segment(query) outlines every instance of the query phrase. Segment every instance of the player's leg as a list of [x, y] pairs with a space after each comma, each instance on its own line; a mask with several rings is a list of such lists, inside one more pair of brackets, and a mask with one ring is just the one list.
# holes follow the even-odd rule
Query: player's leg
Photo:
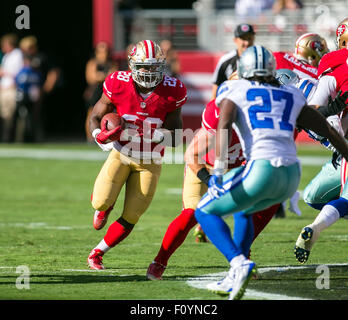
[[[92, 199], [92, 205], [97, 212], [104, 211], [110, 212], [118, 196], [130, 173], [130, 168], [128, 163], [124, 161], [123, 157], [117, 150], [112, 150], [108, 158], [105, 162], [95, 181]], [[92, 249], [87, 260], [88, 265], [92, 269], [104, 269], [104, 266], [102, 262], [102, 256], [111, 248], [105, 243], [105, 236], [96, 247]], [[107, 218], [105, 215], [103, 219], [99, 219], [97, 213], [95, 213], [93, 223], [97, 230], [101, 225], [105, 225]], [[109, 229], [114, 228], [110, 226]]]
[[330, 201], [338, 198], [340, 193], [341, 187], [341, 177], [340, 166], [336, 170], [330, 161], [324, 165], [320, 171], [310, 182], [304, 189], [303, 196], [304, 202], [315, 209], [320, 210], [322, 209], [324, 205]]
[[105, 242], [109, 247], [113, 247], [127, 237], [133, 229], [135, 225], [139, 220], [141, 216], [148, 208], [153, 198], [159, 180], [161, 169], [161, 165], [153, 164], [136, 164], [134, 161], [131, 165], [131, 172], [127, 180], [126, 185], [124, 205], [123, 211], [121, 217], [111, 225], [112, 229], [108, 231], [105, 237]]
[[99, 256], [101, 256], [126, 238], [131, 232], [141, 216], [146, 210], [150, 204], [155, 193], [161, 170], [161, 165], [153, 164], [138, 164], [132, 161], [129, 165], [131, 171], [126, 182], [126, 188], [124, 204], [124, 208], [121, 217], [110, 225], [103, 239], [95, 249], [99, 251]]
[[[216, 200], [210, 199], [209, 195], [205, 195], [199, 204], [195, 214], [197, 219], [212, 242], [230, 263], [231, 267], [229, 275], [230, 281], [230, 285], [236, 285], [236, 288], [230, 296], [231, 298], [240, 297], [239, 293], [245, 289], [245, 284], [250, 278], [251, 274], [254, 269], [254, 264], [250, 262], [246, 258], [241, 247], [237, 246], [233, 239], [228, 225], [224, 222], [223, 217], [229, 214], [242, 211], [251, 214], [266, 208], [273, 204], [283, 201], [293, 194], [296, 190], [298, 185], [300, 174], [298, 163], [288, 167], [273, 168], [268, 161], [259, 160], [248, 163], [245, 168], [239, 168], [228, 173], [224, 177], [224, 188], [228, 190], [222, 197]], [[245, 238], [253, 236], [253, 233], [243, 235]], [[252, 220], [248, 219], [249, 228], [251, 228]]]
[[95, 182], [91, 199], [92, 206], [95, 210], [93, 221], [93, 225], [96, 230], [99, 230], [103, 228], [107, 222], [108, 217], [113, 208], [121, 190], [127, 179], [130, 172], [129, 160], [119, 152], [115, 150], [112, 150], [109, 155], [97, 177]]
[[[305, 202], [314, 208], [321, 210], [314, 221], [310, 224], [302, 228], [295, 245], [294, 252], [296, 259], [301, 263], [305, 263], [308, 259], [311, 249], [319, 237], [321, 232], [337, 221], [341, 217], [343, 217], [348, 210], [347, 204], [348, 194], [348, 187], [343, 189], [342, 196], [339, 197], [341, 186], [341, 173], [339, 168], [335, 169], [330, 162], [326, 164], [315, 178], [310, 183], [306, 188], [304, 194], [304, 198]], [[345, 173], [346, 170], [342, 170], [342, 176], [345, 181]]]
[[160, 280], [170, 257], [185, 240], [189, 232], [197, 223], [197, 222], [194, 216], [194, 211], [200, 199], [207, 190], [207, 186], [194, 174], [190, 168], [186, 166], [185, 171], [182, 196], [183, 196], [183, 210], [169, 225], [164, 235], [160, 249], [152, 263], [149, 266], [147, 272], [147, 278], [150, 280]]
[[239, 246], [243, 248], [243, 254], [248, 257], [250, 257], [250, 248], [253, 242], [275, 215], [278, 209], [281, 204], [275, 204], [270, 207], [260, 211], [253, 213], [255, 214], [249, 215], [245, 214], [244, 211], [238, 212], [233, 215], [234, 223], [234, 228], [233, 235], [235, 243]]

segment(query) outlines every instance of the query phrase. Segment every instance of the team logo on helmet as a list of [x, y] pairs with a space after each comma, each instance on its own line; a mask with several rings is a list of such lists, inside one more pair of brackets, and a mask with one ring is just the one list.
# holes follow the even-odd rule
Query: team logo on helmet
[[129, 55], [132, 56], [134, 56], [137, 50], [136, 44], [132, 49]]
[[336, 36], [338, 37], [345, 33], [347, 29], [347, 28], [345, 24], [341, 24], [340, 27], [339, 25], [336, 31]]

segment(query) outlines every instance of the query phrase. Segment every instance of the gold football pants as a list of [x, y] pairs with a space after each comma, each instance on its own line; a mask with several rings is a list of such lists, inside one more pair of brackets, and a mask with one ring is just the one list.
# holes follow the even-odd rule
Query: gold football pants
[[93, 191], [92, 204], [93, 208], [100, 211], [104, 211], [111, 207], [117, 199], [122, 188], [125, 184], [125, 196], [124, 205], [121, 217], [131, 224], [136, 224], [141, 216], [149, 206], [153, 198], [160, 175], [161, 171], [161, 165], [155, 164], [143, 164], [140, 160], [136, 162], [125, 156], [121, 153], [113, 149], [110, 153], [109, 156], [103, 165], [96, 179]]
[[191, 169], [186, 165], [185, 168], [185, 173], [183, 187], [182, 195], [183, 201], [183, 208], [186, 209], [190, 209], [188, 208], [195, 210], [198, 204], [202, 197], [207, 191], [208, 188], [205, 183], [203, 183]]

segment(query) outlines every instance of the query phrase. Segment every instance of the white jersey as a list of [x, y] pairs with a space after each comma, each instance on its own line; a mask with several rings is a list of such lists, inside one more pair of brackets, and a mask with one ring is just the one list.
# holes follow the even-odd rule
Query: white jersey
[[[311, 78], [306, 78], [300, 80], [295, 86], [300, 89], [303, 93], [307, 101], [307, 105], [317, 105], [324, 106], [328, 103], [327, 95], [325, 100], [323, 97], [325, 96], [320, 93], [322, 88], [320, 84], [322, 83], [315, 79]], [[343, 137], [344, 135], [340, 119], [338, 115], [333, 115], [328, 117], [327, 116], [327, 120], [333, 128], [334, 127]], [[318, 136], [310, 130], [311, 138]]]
[[277, 87], [270, 85], [242, 79], [242, 80], [225, 81], [219, 88], [217, 94], [216, 103], [218, 107], [223, 99], [228, 99], [234, 102], [238, 106], [237, 118], [235, 124], [235, 129], [240, 139], [243, 149], [244, 155], [247, 160], [252, 160], [263, 159], [270, 160], [271, 164], [276, 167], [290, 165], [298, 161], [296, 154], [296, 146], [294, 140], [294, 131], [297, 118], [306, 102], [305, 98], [302, 92], [292, 85]]
[[296, 85], [296, 87], [300, 89], [303, 93], [307, 101], [307, 104], [310, 105], [314, 104], [312, 101], [316, 91], [318, 84], [319, 81], [313, 78], [302, 78]]

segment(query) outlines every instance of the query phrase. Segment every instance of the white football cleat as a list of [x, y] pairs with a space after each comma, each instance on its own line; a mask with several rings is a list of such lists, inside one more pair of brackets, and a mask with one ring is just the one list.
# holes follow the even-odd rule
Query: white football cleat
[[234, 280], [233, 289], [229, 295], [229, 300], [240, 300], [243, 296], [245, 292], [247, 286], [251, 278], [256, 272], [256, 264], [252, 261], [248, 259], [245, 259], [242, 263], [231, 267], [232, 270], [229, 272], [234, 272]]
[[[226, 277], [218, 281], [207, 284], [207, 289], [215, 293], [222, 295], [229, 295], [233, 288], [234, 279], [230, 277], [230, 272]], [[234, 276], [234, 274], [231, 275]]]
[[319, 237], [320, 232], [316, 227], [315, 229], [315, 225], [310, 225], [312, 226], [307, 226], [302, 229], [300, 235], [299, 235], [295, 245], [294, 252], [296, 259], [302, 264], [306, 262], [307, 262], [310, 252], [314, 244]]

